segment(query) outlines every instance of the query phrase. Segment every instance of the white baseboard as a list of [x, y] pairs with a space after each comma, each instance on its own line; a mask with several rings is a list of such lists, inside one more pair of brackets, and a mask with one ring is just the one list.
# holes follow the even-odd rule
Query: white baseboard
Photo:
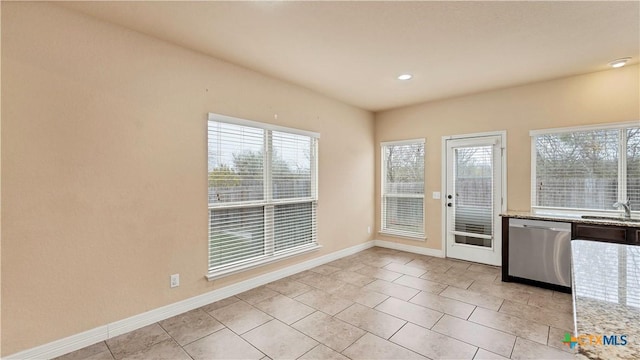
[[378, 239], [344, 249], [275, 271], [262, 275], [209, 292], [121, 320], [39, 346], [10, 355], [4, 358], [5, 360], [24, 359], [49, 359], [63, 355], [96, 343], [143, 327], [237, 294], [268, 283], [323, 264], [348, 256], [377, 245], [387, 247], [387, 246], [377, 244]]
[[419, 254], [443, 258], [444, 254], [442, 250], [428, 248], [398, 243], [382, 240], [373, 240], [374, 246], [383, 247], [398, 250]]
[[39, 346], [19, 352], [3, 358], [3, 360], [8, 359], [48, 359], [66, 354], [79, 349], [89, 346], [106, 339], [108, 332], [108, 325], [103, 325], [90, 330], [61, 339]]

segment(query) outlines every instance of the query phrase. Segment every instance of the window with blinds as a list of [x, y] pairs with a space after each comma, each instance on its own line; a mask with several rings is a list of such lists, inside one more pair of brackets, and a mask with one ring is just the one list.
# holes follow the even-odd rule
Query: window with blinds
[[532, 206], [534, 210], [543, 210], [613, 212], [623, 211], [612, 208], [614, 203], [630, 201], [631, 209], [635, 211], [640, 210], [640, 126], [628, 124], [604, 125], [600, 128], [596, 127], [545, 130], [532, 132], [532, 149], [533, 153], [532, 170]]
[[424, 239], [424, 139], [395, 142], [388, 142], [382, 143], [382, 225], [381, 232], [390, 234]]
[[319, 134], [265, 124], [213, 114], [209, 114], [208, 129], [208, 187], [209, 221], [209, 278], [215, 278], [247, 268], [317, 248], [316, 235], [317, 175], [317, 145]]

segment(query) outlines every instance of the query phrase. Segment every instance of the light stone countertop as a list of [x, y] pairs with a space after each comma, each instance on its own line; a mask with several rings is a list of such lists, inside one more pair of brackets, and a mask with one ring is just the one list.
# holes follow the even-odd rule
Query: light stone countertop
[[[608, 243], [583, 240], [575, 240], [571, 242], [572, 248], [572, 268], [575, 332], [578, 343], [578, 358], [597, 359], [612, 359], [633, 360], [640, 359], [640, 246]], [[604, 345], [604, 339], [598, 343], [598, 336], [608, 337], [615, 336], [619, 345]], [[595, 344], [587, 344], [587, 335], [593, 335], [592, 339]], [[626, 336], [626, 345], [622, 345], [622, 335]], [[579, 342], [582, 335], [582, 344]]]
[[536, 213], [521, 211], [508, 211], [500, 214], [501, 217], [523, 219], [539, 220], [550, 221], [565, 222], [585, 224], [606, 225], [624, 227], [640, 227], [640, 222], [627, 221], [621, 220], [623, 219], [617, 220], [585, 219], [578, 216], [560, 215], [534, 214]]

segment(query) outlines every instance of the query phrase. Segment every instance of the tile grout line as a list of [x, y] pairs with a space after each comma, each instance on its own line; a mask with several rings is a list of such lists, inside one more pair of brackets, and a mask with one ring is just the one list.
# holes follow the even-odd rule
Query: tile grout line
[[511, 359], [513, 357], [515, 349], [515, 345], [517, 342], [518, 337], [517, 336], [514, 342], [514, 344], [509, 357]]
[[102, 341], [106, 344], [105, 345], [107, 348], [109, 352], [114, 360], [116, 359], [114, 354], [113, 353], [106, 340]]
[[[350, 344], [343, 349], [343, 350], [339, 352], [334, 349], [331, 349], [346, 357], [350, 359], [352, 359], [343, 353], [361, 339], [368, 334], [372, 334], [370, 333], [371, 332], [365, 331], [363, 335], [362, 335], [356, 339]], [[329, 346], [325, 344], [325, 346], [329, 347]], [[339, 320], [341, 319], [336, 319]], [[373, 334], [371, 335], [373, 335], [376, 336]]]
[[551, 326], [548, 326], [547, 337], [547, 339], [545, 344], [548, 346], [549, 346], [550, 336], [550, 334]]
[[[160, 321], [155, 323], [156, 324], [166, 333], [169, 337], [186, 355], [193, 360], [193, 358], [189, 352], [187, 352], [183, 345], [178, 342], [160, 323]], [[212, 333], [202, 337], [200, 339], [212, 334], [218, 331], [223, 330], [221, 329], [217, 330]], [[207, 312], [203, 310], [203, 312], [210, 316]], [[219, 324], [223, 325], [224, 330], [225, 326], [221, 323]], [[217, 319], [213, 319], [215, 320], [219, 322]], [[178, 316], [182, 315], [181, 313], [180, 315], [176, 315]], [[187, 343], [185, 346], [188, 345]], [[149, 346], [150, 347], [154, 345]]]
[[[395, 345], [420, 356], [428, 359], [428, 357], [417, 352], [413, 350], [395, 342], [389, 339], [407, 325], [410, 322], [406, 322], [401, 328], [388, 339], [385, 339], [375, 334], [368, 332], [367, 333], [377, 337], [385, 340]], [[417, 326], [419, 325], [413, 324]]]
[[[484, 348], [477, 345], [475, 345], [464, 340], [459, 339], [442, 333], [435, 330], [430, 329], [426, 329], [433, 332], [437, 334], [462, 343], [469, 345], [478, 349], [482, 349], [491, 353], [496, 354], [495, 352], [489, 350]], [[448, 314], [444, 314], [440, 319], [444, 318], [445, 317], [443, 316]], [[435, 323], [433, 327], [435, 327]], [[420, 325], [415, 325], [418, 326]]]
[[174, 339], [178, 345], [184, 348], [186, 346], [193, 344], [193, 343], [202, 339], [209, 336], [219, 332], [225, 329], [231, 330], [226, 326], [224, 324], [222, 328], [200, 337], [195, 340], [191, 341], [190, 342], [183, 345], [180, 344]]
[[481, 348], [479, 347], [478, 346], [472, 358], [470, 359], [475, 359], [477, 355]]
[[[321, 346], [325, 345], [318, 341], [318, 342], [318, 344], [304, 353], [295, 359], [299, 359], [303, 357], [307, 354], [309, 353], [320, 346]], [[314, 339], [313, 340], [317, 341], [317, 340]], [[306, 333], [305, 336], [307, 336]], [[308, 338], [310, 338], [312, 339], [311, 337]]]

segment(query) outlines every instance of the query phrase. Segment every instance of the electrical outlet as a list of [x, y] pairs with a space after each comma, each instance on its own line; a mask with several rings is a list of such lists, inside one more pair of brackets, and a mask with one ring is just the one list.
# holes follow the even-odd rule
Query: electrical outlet
[[369, 225], [367, 228], [367, 233], [370, 234], [371, 234], [371, 228]]
[[174, 274], [170, 276], [170, 286], [171, 288], [178, 287], [180, 283], [179, 274]]

